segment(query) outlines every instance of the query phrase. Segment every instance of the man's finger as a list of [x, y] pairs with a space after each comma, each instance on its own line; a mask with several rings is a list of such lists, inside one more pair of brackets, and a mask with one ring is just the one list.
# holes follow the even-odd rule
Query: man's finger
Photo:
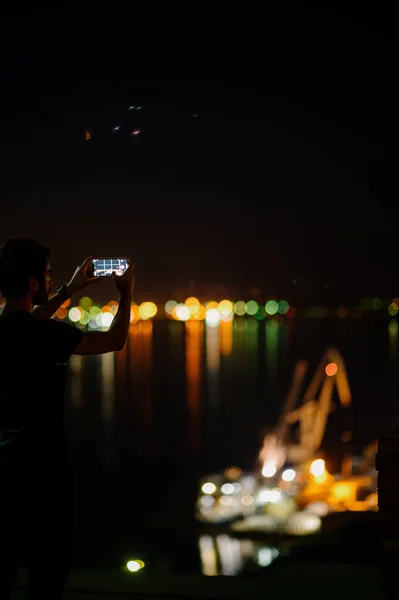
[[95, 256], [95, 254], [92, 255], [85, 259], [82, 266], [86, 266], [92, 261]]

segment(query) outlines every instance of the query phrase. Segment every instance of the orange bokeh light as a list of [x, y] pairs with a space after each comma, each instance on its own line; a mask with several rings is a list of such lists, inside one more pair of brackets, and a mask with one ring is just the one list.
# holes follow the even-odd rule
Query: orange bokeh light
[[63, 306], [61, 306], [56, 312], [56, 314], [57, 318], [62, 320], [66, 318], [68, 313], [67, 309]]
[[131, 305], [131, 311], [130, 322], [134, 324], [135, 323], [136, 323], [140, 320], [140, 316], [139, 307], [136, 305]]
[[331, 363], [330, 363], [326, 366], [325, 371], [328, 376], [333, 376], [337, 373], [338, 369], [337, 364], [333, 362]]
[[188, 297], [185, 302], [186, 306], [197, 306], [200, 304], [199, 300], [195, 297]]
[[63, 308], [68, 308], [71, 304], [71, 299], [67, 299], [61, 306], [60, 309]]

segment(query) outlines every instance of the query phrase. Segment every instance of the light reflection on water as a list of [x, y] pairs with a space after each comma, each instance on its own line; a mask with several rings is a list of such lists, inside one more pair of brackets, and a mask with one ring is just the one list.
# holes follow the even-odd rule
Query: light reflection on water
[[[120, 521], [134, 529], [136, 523], [151, 522], [155, 515], [166, 521], [173, 516], [177, 523], [182, 515], [193, 515], [199, 476], [236, 464], [246, 470], [255, 466], [265, 429], [275, 424], [296, 363], [301, 359], [309, 359], [312, 375], [327, 345], [337, 345], [346, 363], [354, 404], [354, 443], [358, 450], [399, 418], [396, 400], [398, 388], [398, 328], [396, 318], [388, 323], [351, 321], [344, 322], [312, 321], [292, 322], [276, 327], [271, 320], [258, 322], [254, 319], [239, 318], [212, 328], [202, 321], [177, 322], [173, 321], [141, 321], [130, 327], [127, 345], [121, 352], [95, 357], [72, 357], [69, 364], [69, 394], [68, 415], [77, 469], [82, 471], [82, 482], [86, 479], [88, 465], [97, 470], [105, 488], [109, 487], [105, 520], [118, 513]], [[239, 554], [237, 543], [223, 536], [218, 542], [213, 541], [217, 554], [231, 557], [230, 564], [218, 557], [218, 572], [234, 571], [245, 553], [241, 540]], [[114, 490], [107, 478], [113, 476], [112, 485], [122, 483], [127, 473], [131, 479], [133, 491], [123, 506], [120, 501], [120, 492]], [[139, 511], [134, 504], [137, 494], [143, 499], [152, 497], [152, 502], [141, 502]], [[88, 508], [82, 519], [94, 519]], [[210, 541], [202, 542], [209, 555]]]

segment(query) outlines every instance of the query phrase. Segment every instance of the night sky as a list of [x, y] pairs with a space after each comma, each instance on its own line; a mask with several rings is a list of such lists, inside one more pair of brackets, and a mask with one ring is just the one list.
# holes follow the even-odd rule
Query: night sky
[[[364, 295], [398, 295], [397, 201], [389, 159], [393, 145], [394, 38], [388, 14], [289, 13], [288, 7], [278, 15], [262, 15], [242, 9], [242, 3], [231, 3], [228, 13], [207, 15], [205, 11], [177, 12], [151, 18], [117, 15], [65, 21], [54, 17], [53, 26], [36, 14], [37, 23], [15, 18], [8, 21], [1, 44], [0, 242], [10, 237], [34, 237], [51, 248], [57, 284], [88, 254], [131, 255], [136, 265], [136, 289], [166, 298], [177, 289], [196, 291], [223, 286], [233, 298], [248, 298], [252, 287], [303, 301], [347, 302]], [[86, 128], [94, 134], [90, 142], [83, 139]], [[128, 111], [129, 105], [143, 105], [142, 111]], [[130, 136], [133, 129], [141, 129], [141, 136]], [[122, 125], [119, 132], [111, 132], [114, 125]]]

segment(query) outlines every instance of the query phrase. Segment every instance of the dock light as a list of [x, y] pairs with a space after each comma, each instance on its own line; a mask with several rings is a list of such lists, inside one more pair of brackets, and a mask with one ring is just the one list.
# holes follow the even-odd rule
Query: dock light
[[203, 484], [202, 488], [201, 488], [203, 493], [206, 494], [211, 495], [215, 493], [217, 488], [216, 489], [216, 485], [211, 482], [207, 482]]
[[290, 482], [294, 480], [296, 476], [296, 473], [294, 469], [287, 469], [283, 471], [282, 476], [283, 481], [288, 482]]
[[145, 564], [143, 561], [139, 560], [132, 560], [128, 561], [126, 566], [129, 571], [132, 572], [137, 572], [144, 568]]

